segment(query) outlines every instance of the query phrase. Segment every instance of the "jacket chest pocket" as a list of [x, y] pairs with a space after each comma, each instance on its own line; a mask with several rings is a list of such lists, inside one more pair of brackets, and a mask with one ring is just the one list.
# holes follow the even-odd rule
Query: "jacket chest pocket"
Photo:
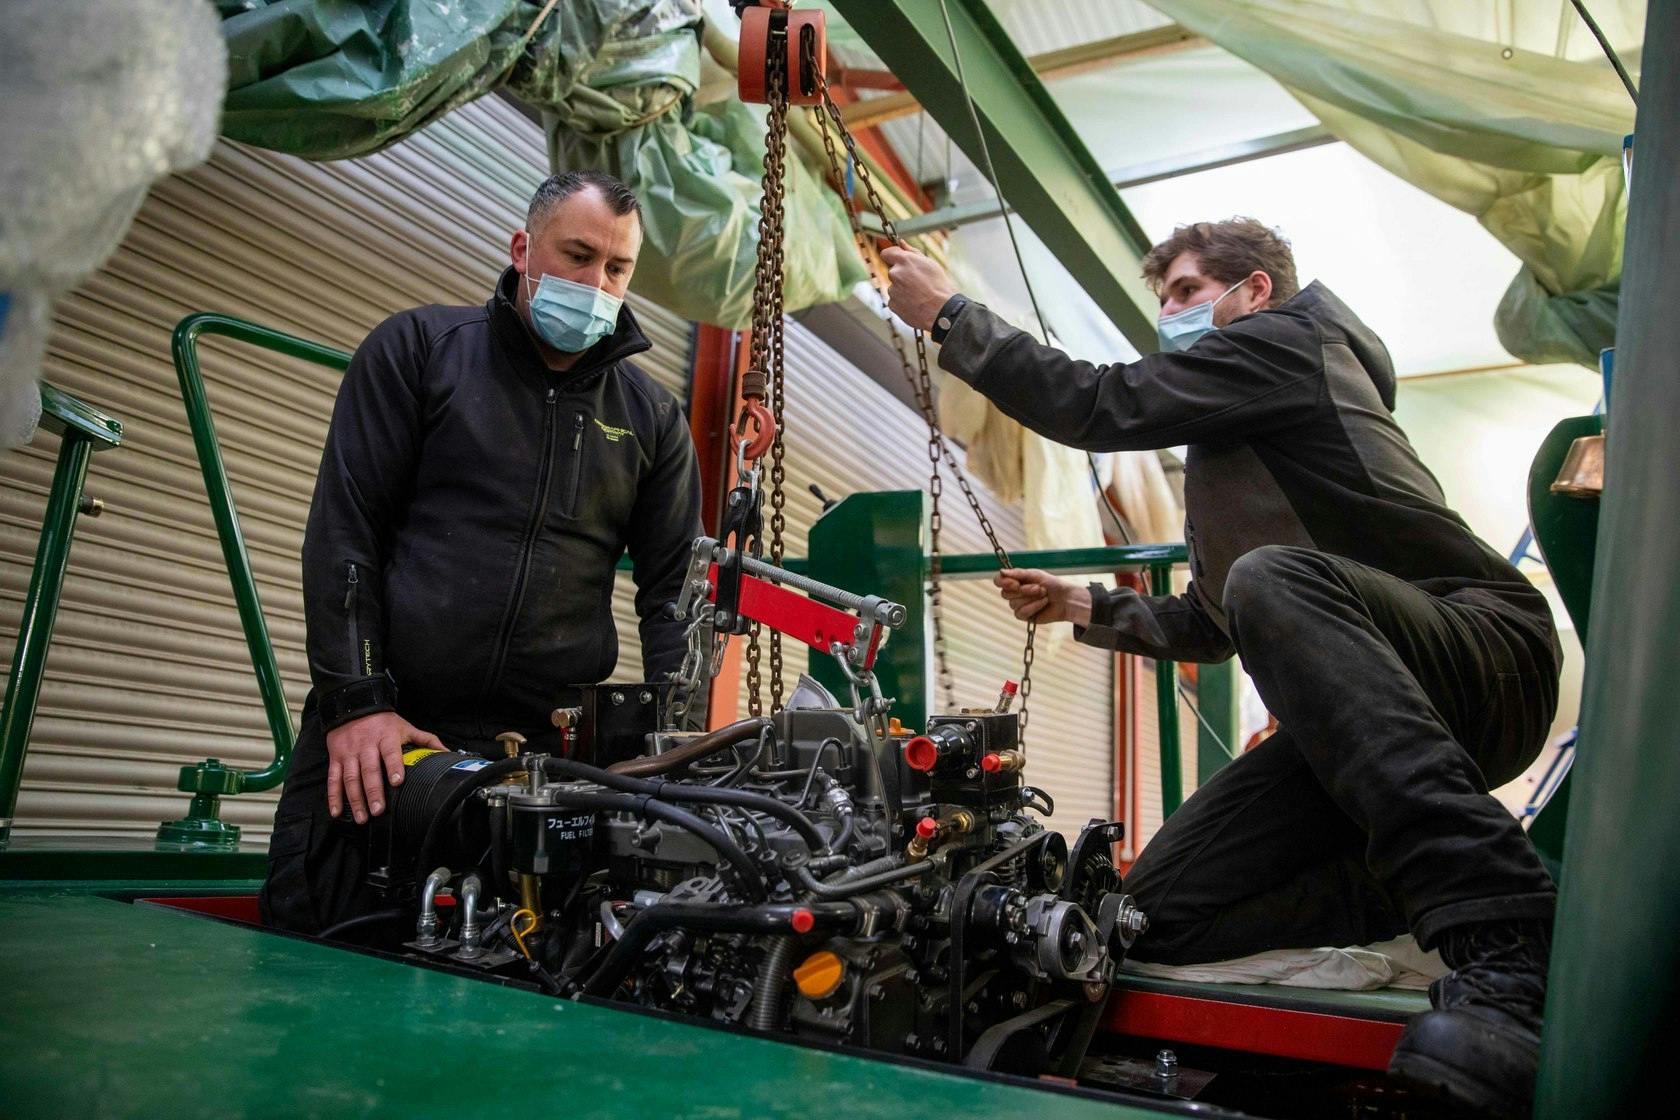
[[603, 424], [582, 410], [569, 410], [562, 414], [553, 509], [561, 518], [618, 524], [628, 517], [636, 495], [640, 451], [634, 432]]

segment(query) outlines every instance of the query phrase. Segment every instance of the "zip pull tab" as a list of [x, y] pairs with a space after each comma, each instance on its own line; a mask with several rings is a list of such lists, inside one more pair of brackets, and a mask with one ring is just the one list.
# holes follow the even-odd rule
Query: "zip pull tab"
[[352, 562], [348, 566], [348, 584], [344, 606], [347, 611], [352, 608], [358, 582], [357, 566]]
[[551, 406], [555, 403], [557, 395], [557, 388], [551, 387], [547, 390], [545, 402], [547, 405]]
[[575, 414], [573, 450], [577, 451], [581, 449], [581, 445], [584, 429], [584, 423], [585, 419], [584, 414], [580, 413]]

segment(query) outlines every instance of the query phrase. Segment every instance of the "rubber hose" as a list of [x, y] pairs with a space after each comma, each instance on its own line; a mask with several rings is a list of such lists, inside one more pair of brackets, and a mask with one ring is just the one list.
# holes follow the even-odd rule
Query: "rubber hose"
[[758, 717], [736, 722], [709, 733], [686, 745], [661, 754], [620, 761], [606, 768], [613, 773], [637, 777], [647, 777], [663, 774], [755, 737], [769, 724], [769, 719]]
[[669, 823], [693, 834], [711, 847], [738, 872], [743, 888], [757, 901], [763, 900], [768, 894], [762, 871], [748, 854], [724, 832], [683, 809], [645, 796], [617, 793], [578, 792], [559, 790], [554, 793], [554, 804], [611, 811], [626, 811]]
[[723, 932], [786, 935], [792, 931], [792, 917], [799, 910], [809, 911], [814, 918], [813, 930], [846, 931], [855, 929], [859, 911], [847, 902], [825, 902], [749, 906], [745, 905], [681, 903], [658, 903], [638, 913], [582, 988], [582, 995], [610, 997], [633, 965], [642, 959], [646, 946], [661, 933], [678, 928]]
[[794, 873], [804, 888], [820, 899], [840, 899], [847, 898], [925, 874], [932, 867], [928, 861], [919, 861], [861, 877], [846, 878], [839, 882], [827, 883], [817, 879], [808, 869], [802, 866], [795, 869]]
[[389, 909], [356, 916], [339, 922], [324, 929], [315, 936], [322, 940], [330, 940], [350, 930], [384, 921], [400, 919], [406, 916], [407, 911], [400, 909]]
[[551, 758], [545, 762], [545, 772], [592, 782], [627, 793], [650, 796], [663, 801], [685, 801], [703, 804], [716, 804], [757, 810], [784, 822], [802, 837], [811, 851], [816, 852], [827, 846], [815, 822], [795, 808], [771, 796], [747, 791], [719, 787], [688, 785], [676, 782], [644, 779], [565, 759]]
[[761, 964], [754, 987], [749, 1024], [755, 1030], [768, 1032], [776, 1029], [784, 986], [792, 965], [792, 959], [799, 943], [793, 936], [783, 936], [774, 939]]

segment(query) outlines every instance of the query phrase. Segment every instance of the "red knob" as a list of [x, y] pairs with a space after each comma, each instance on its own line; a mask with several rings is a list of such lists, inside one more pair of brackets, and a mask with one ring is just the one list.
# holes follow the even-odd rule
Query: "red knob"
[[932, 772], [938, 760], [938, 748], [932, 739], [924, 735], [912, 738], [905, 745], [903, 750], [905, 761], [911, 768], [921, 772]]
[[991, 752], [984, 755], [979, 763], [982, 770], [988, 773], [996, 773], [1002, 769], [1002, 760], [999, 754]]
[[1015, 696], [1018, 692], [1019, 686], [1017, 682], [1012, 680], [1006, 680], [1003, 685], [1002, 692], [1007, 695]]
[[794, 932], [801, 934], [809, 933], [815, 926], [815, 915], [811, 910], [804, 908], [798, 908], [793, 911], [789, 919], [789, 923]]
[[917, 822], [916, 829], [917, 835], [924, 840], [932, 840], [938, 832], [938, 821], [931, 817], [924, 817]]

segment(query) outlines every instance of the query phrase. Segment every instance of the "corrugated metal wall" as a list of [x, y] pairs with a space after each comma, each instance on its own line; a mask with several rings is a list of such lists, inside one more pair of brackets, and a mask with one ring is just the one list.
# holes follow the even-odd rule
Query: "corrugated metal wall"
[[[422, 303], [480, 303], [507, 259], [508, 237], [547, 166], [541, 131], [501, 100], [486, 97], [377, 157], [322, 165], [222, 142], [207, 165], [156, 185], [125, 241], [104, 269], [61, 303], [45, 364], [47, 379], [125, 421], [127, 444], [94, 460], [87, 492], [106, 501], [105, 516], [80, 523], [17, 812], [18, 832], [95, 831], [149, 834], [160, 820], [181, 816], [187, 798], [173, 791], [179, 766], [211, 755], [244, 767], [261, 765], [272, 752], [169, 359], [169, 330], [191, 311], [222, 310], [349, 350], [390, 311]], [[298, 558], [304, 522], [338, 374], [216, 339], [204, 346], [204, 372], [289, 701], [296, 713], [307, 690]], [[0, 461], [0, 656], [10, 660], [57, 443], [46, 435]], [[632, 301], [657, 347], [641, 364], [683, 397], [689, 365], [689, 324], [657, 308]], [[261, 840], [272, 812], [272, 796], [228, 798], [224, 816]], [[616, 605], [627, 662], [639, 657], [627, 596]]]
[[[240, 766], [260, 766], [271, 749], [168, 356], [169, 330], [192, 310], [223, 310], [349, 350], [391, 310], [429, 302], [464, 303], [482, 300], [506, 258], [506, 240], [547, 160], [539, 130], [501, 101], [487, 97], [383, 154], [321, 165], [223, 142], [206, 166], [158, 184], [108, 267], [61, 303], [46, 362], [46, 378], [126, 421], [127, 446], [96, 458], [87, 492], [107, 501], [105, 517], [81, 522], [17, 813], [19, 832], [96, 831], [149, 835], [158, 821], [179, 816], [187, 799], [173, 790], [179, 766], [211, 755]], [[307, 690], [298, 558], [303, 525], [336, 385], [336, 373], [213, 339], [204, 348], [204, 369], [277, 656], [295, 714]], [[918, 417], [797, 323], [788, 323], [788, 555], [801, 556], [820, 505], [806, 488], [814, 481], [832, 498], [860, 490], [925, 486], [924, 430]], [[1036, 666], [1030, 778], [1057, 799], [1055, 823], [1067, 829], [1112, 812], [1112, 659], [1046, 635]], [[0, 657], [10, 657], [57, 445], [46, 436], [4, 460], [0, 480]], [[1018, 676], [1022, 632], [985, 583], [951, 584], [946, 605], [960, 704], [990, 703], [1003, 678]], [[657, 346], [643, 366], [686, 399], [690, 325], [638, 301], [633, 304]], [[615, 605], [622, 649], [616, 680], [641, 678], [630, 582], [621, 575]], [[272, 813], [272, 796], [226, 799], [223, 816], [260, 841]], [[983, 552], [984, 541], [952, 486], [946, 549]], [[1000, 509], [981, 492], [1005, 544], [1021, 540], [1020, 511]], [[799, 648], [788, 657], [789, 682], [807, 662]]]
[[[808, 530], [821, 510], [808, 488], [813, 482], [834, 500], [863, 490], [920, 489], [927, 485], [926, 428], [920, 417], [797, 322], [786, 324], [787, 516], [786, 555], [805, 556]], [[1041, 634], [1035, 669], [1027, 780], [1049, 791], [1058, 804], [1053, 824], [1074, 831], [1092, 816], [1110, 817], [1114, 799], [1112, 658], [1101, 651], [1075, 644], [1064, 626]], [[991, 705], [1005, 679], [1019, 678], [1024, 629], [1004, 607], [988, 581], [951, 581], [945, 587], [946, 630], [960, 706]], [[954, 483], [946, 482], [943, 549], [949, 553], [989, 552], [983, 536]], [[1005, 547], [1019, 546], [1023, 536], [1020, 509], [1001, 507], [979, 483], [974, 484]], [[790, 645], [783, 670], [788, 689], [808, 663], [805, 647]]]

